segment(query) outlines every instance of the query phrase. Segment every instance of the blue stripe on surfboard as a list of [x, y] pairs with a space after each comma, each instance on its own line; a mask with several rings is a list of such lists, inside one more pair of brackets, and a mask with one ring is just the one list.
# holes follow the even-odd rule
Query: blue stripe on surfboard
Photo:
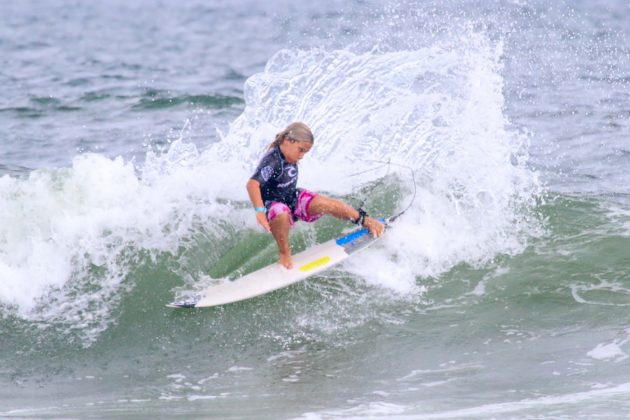
[[368, 229], [361, 229], [359, 230], [351, 233], [336, 240], [336, 244], [340, 246], [343, 246], [355, 240], [368, 233]]
[[[369, 233], [368, 229], [361, 229], [339, 238], [336, 240], [336, 244], [340, 246], [343, 246], [359, 238], [368, 233]], [[381, 218], [377, 218], [380, 222], [385, 223], [385, 219]]]

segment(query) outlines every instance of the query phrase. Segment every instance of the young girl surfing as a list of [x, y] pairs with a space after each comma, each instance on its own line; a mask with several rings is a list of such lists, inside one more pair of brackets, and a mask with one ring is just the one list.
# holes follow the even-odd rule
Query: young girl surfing
[[256, 170], [247, 183], [247, 190], [251, 201], [255, 208], [257, 222], [267, 231], [272, 233], [279, 250], [279, 263], [288, 269], [292, 268], [291, 251], [288, 238], [289, 230], [297, 219], [312, 223], [327, 213], [337, 218], [349, 220], [358, 225], [367, 228], [371, 234], [378, 238], [384, 231], [384, 224], [368, 216], [362, 209], [358, 210], [341, 201], [303, 189], [297, 188], [298, 170], [297, 164], [313, 146], [314, 138], [308, 126], [300, 122], [294, 122], [277, 134], [267, 153], [263, 157]]

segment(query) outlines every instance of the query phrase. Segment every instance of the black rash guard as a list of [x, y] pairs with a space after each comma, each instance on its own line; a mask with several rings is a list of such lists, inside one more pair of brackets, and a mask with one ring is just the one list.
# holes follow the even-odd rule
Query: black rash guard
[[298, 191], [297, 187], [298, 171], [297, 165], [287, 162], [280, 150], [279, 146], [276, 146], [264, 155], [253, 175], [249, 178], [256, 180], [260, 183], [260, 188], [265, 207], [269, 208], [270, 203], [275, 201], [284, 203], [293, 211], [297, 202]]

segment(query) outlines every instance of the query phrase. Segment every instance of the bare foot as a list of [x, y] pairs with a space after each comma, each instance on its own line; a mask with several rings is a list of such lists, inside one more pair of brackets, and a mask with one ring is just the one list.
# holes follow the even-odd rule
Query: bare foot
[[290, 253], [286, 254], [284, 253], [280, 253], [279, 255], [279, 259], [278, 263], [288, 269], [290, 269], [293, 267], [291, 255]]
[[363, 223], [363, 226], [368, 229], [369, 232], [375, 237], [380, 237], [385, 229], [385, 225], [379, 221], [375, 219], [368, 217], [366, 217]]

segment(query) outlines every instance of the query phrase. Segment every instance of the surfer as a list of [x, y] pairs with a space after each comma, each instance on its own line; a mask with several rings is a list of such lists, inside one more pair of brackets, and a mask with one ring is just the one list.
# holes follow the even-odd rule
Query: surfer
[[368, 216], [363, 209], [355, 209], [342, 201], [321, 195], [305, 189], [297, 188], [298, 170], [297, 163], [313, 148], [314, 138], [312, 132], [306, 124], [295, 121], [278, 134], [247, 183], [247, 191], [255, 209], [257, 222], [267, 231], [272, 233], [279, 250], [279, 263], [288, 269], [292, 268], [291, 251], [288, 238], [289, 230], [297, 219], [312, 223], [327, 213], [337, 218], [349, 220], [358, 225], [367, 228], [374, 237], [380, 236], [384, 230], [384, 224]]

